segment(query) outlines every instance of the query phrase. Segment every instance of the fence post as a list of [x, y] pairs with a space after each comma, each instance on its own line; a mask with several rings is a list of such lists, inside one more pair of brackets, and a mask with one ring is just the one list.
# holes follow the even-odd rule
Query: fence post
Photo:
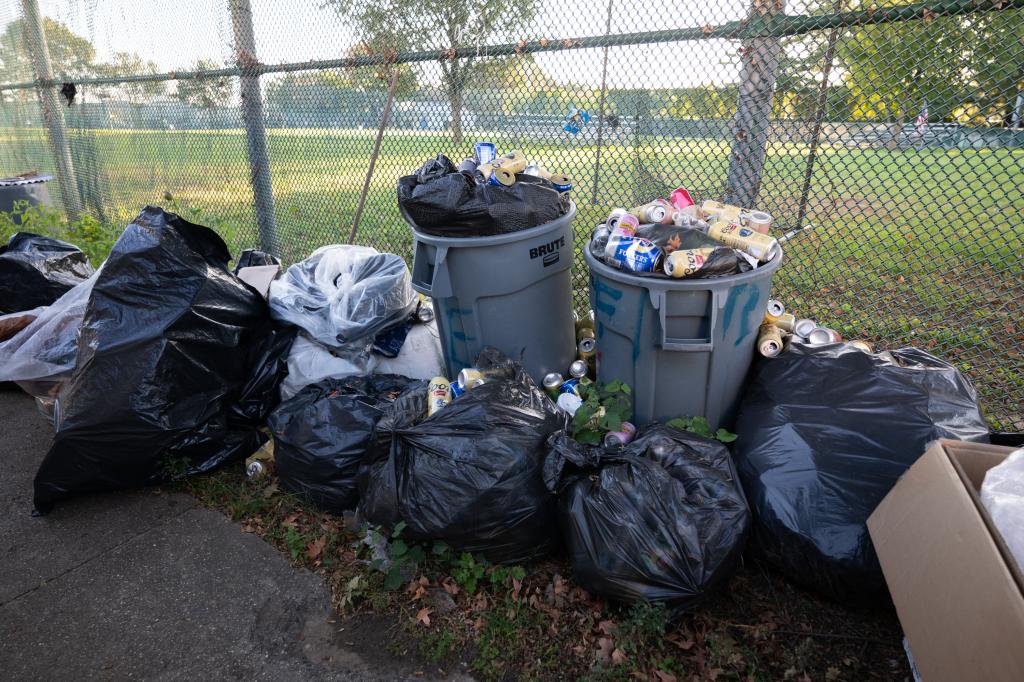
[[[727, 181], [725, 191], [725, 202], [743, 207], [754, 207], [759, 192], [771, 117], [777, 65], [781, 54], [781, 45], [778, 37], [746, 39], [742, 45], [742, 66]], [[784, 12], [786, 0], [752, 0], [750, 19], [767, 18]]]
[[81, 206], [71, 153], [65, 127], [65, 122], [56, 86], [43, 83], [53, 81], [53, 73], [41, 15], [37, 0], [22, 0], [23, 16], [34, 70], [42, 113], [54, 159], [63, 206], [69, 220], [77, 219]]
[[[276, 227], [273, 192], [266, 140], [266, 135], [259, 75], [241, 75], [240, 88], [242, 115], [246, 129], [248, 158], [250, 167], [255, 209], [261, 248], [268, 253], [280, 255]], [[236, 65], [243, 70], [259, 64], [256, 53], [251, 9], [249, 0], [231, 0], [230, 5]]]

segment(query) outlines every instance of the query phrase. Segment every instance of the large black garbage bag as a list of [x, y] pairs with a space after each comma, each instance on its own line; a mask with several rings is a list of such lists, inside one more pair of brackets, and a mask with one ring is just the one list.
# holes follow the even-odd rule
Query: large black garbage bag
[[361, 461], [373, 445], [377, 422], [384, 416], [385, 410], [402, 393], [411, 392], [426, 396], [426, 382], [393, 375], [379, 375], [341, 379], [329, 379], [307, 386], [296, 395], [278, 406], [267, 421], [274, 439], [275, 463], [281, 488], [305, 497], [318, 508], [337, 514], [355, 508], [358, 497], [356, 479]]
[[[267, 305], [259, 294], [228, 271], [229, 250], [215, 232], [154, 207], [147, 207], [121, 235], [95, 282], [82, 323], [77, 362], [72, 375], [59, 394], [55, 439], [35, 478], [36, 509], [45, 512], [58, 500], [78, 494], [156, 483], [182, 475], [202, 472], [255, 451], [263, 440], [251, 418], [263, 410], [266, 382], [253, 379], [261, 375], [273, 329]], [[259, 407], [234, 407], [246, 390]]]
[[230, 408], [232, 418], [243, 424], [261, 425], [280, 402], [280, 385], [288, 374], [288, 359], [299, 329], [289, 324], [275, 324], [260, 346], [248, 380], [243, 387], [237, 400]]
[[419, 231], [429, 234], [452, 237], [486, 236], [514, 232], [541, 225], [568, 213], [568, 203], [549, 180], [520, 173], [511, 187], [478, 182], [469, 173], [460, 173], [445, 155], [439, 155], [418, 170], [416, 174], [402, 177], [398, 181], [398, 203], [405, 219]]
[[557, 545], [554, 498], [544, 486], [542, 471], [546, 437], [565, 426], [565, 418], [522, 368], [491, 348], [483, 350], [475, 366], [484, 371], [506, 374], [478, 386], [429, 417], [412, 424], [426, 413], [426, 391], [400, 398], [377, 427], [376, 446], [359, 473], [360, 514], [371, 523], [390, 528], [402, 520], [407, 524], [405, 535], [415, 541], [442, 540], [459, 551], [478, 552], [496, 563], [520, 563], [546, 555]]
[[987, 428], [972, 386], [953, 366], [913, 347], [870, 355], [844, 343], [817, 347], [795, 344], [777, 358], [757, 361], [741, 405], [735, 429], [739, 435], [734, 452], [739, 473], [754, 515], [754, 545], [759, 553], [795, 581], [841, 601], [868, 601], [885, 595], [885, 582], [865, 524], [871, 512], [932, 440], [942, 438], [987, 442]]
[[642, 430], [636, 439], [620, 451], [579, 444], [563, 431], [549, 437], [550, 450], [545, 465], [545, 480], [550, 489], [558, 492], [559, 523], [567, 546], [576, 580], [591, 593], [626, 602], [639, 600], [665, 603], [675, 614], [693, 606], [730, 577], [741, 558], [750, 523], [749, 512], [728, 450], [719, 442], [656, 424]]
[[94, 272], [86, 254], [71, 244], [56, 239], [21, 231], [13, 235], [6, 246], [0, 246], [0, 314], [19, 312], [52, 304], [70, 289], [89, 278]]

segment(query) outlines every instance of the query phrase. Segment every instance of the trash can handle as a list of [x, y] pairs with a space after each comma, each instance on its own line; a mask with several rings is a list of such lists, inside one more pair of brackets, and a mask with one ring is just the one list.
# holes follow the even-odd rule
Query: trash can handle
[[720, 307], [721, 293], [717, 290], [711, 290], [711, 294], [708, 337], [704, 338], [671, 338], [667, 336], [667, 294], [665, 290], [652, 290], [650, 292], [652, 304], [659, 312], [659, 318], [661, 329], [661, 346], [664, 350], [690, 352], [711, 352], [714, 347], [714, 339], [717, 331], [718, 313]]
[[[448, 246], [436, 246], [433, 258], [428, 257], [426, 250], [427, 245], [420, 241], [416, 241], [416, 247], [417, 253], [414, 259], [413, 278], [413, 284], [426, 295], [435, 299], [444, 299], [452, 296], [451, 281], [446, 261]], [[415, 266], [425, 264], [419, 268]]]

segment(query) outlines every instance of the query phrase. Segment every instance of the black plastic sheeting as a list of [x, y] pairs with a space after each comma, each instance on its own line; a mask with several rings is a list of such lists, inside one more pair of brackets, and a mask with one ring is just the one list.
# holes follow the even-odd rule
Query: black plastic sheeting
[[550, 490], [558, 492], [559, 522], [568, 549], [576, 581], [590, 593], [625, 602], [644, 601], [663, 603], [675, 614], [694, 606], [730, 578], [741, 558], [751, 519], [729, 452], [721, 443], [657, 424], [644, 428], [634, 441], [619, 451], [579, 444], [562, 431], [549, 439], [550, 450], [545, 466], [545, 480]]
[[94, 271], [86, 255], [79, 249], [71, 244], [55, 239], [27, 232], [20, 232], [13, 235], [6, 246], [0, 246], [0, 314], [19, 312], [50, 305], [73, 287], [89, 278]]
[[273, 436], [276, 469], [281, 487], [305, 498], [319, 508], [337, 514], [356, 508], [358, 497], [356, 480], [360, 464], [373, 444], [377, 423], [400, 394], [411, 391], [425, 395], [427, 383], [394, 375], [383, 374], [342, 379], [329, 379], [306, 387], [290, 399], [280, 404], [267, 421]]
[[293, 332], [274, 329], [266, 303], [258, 292], [228, 272], [228, 248], [215, 232], [154, 207], [147, 207], [121, 235], [96, 281], [83, 319], [77, 365], [58, 399], [55, 439], [35, 478], [35, 506], [46, 513], [56, 501], [81, 494], [163, 482], [185, 474], [196, 474], [250, 454], [264, 442], [257, 425], [272, 405]]
[[988, 430], [971, 385], [953, 366], [913, 347], [874, 355], [843, 343], [814, 347], [796, 343], [777, 358], [757, 360], [736, 421], [737, 439], [734, 452], [739, 473], [754, 515], [754, 545], [759, 553], [795, 581], [841, 601], [868, 601], [885, 598], [885, 583], [865, 522], [902, 474], [923, 454], [929, 442], [941, 437], [987, 443]]
[[237, 275], [241, 269], [248, 267], [280, 265], [280, 260], [271, 254], [260, 250], [252, 249], [245, 249], [239, 256], [232, 272]]
[[487, 236], [514, 232], [545, 224], [566, 214], [569, 207], [566, 195], [560, 194], [549, 180], [519, 173], [513, 186], [494, 185], [479, 181], [470, 173], [460, 173], [447, 157], [440, 154], [419, 169], [415, 174], [399, 178], [397, 191], [399, 207], [406, 221], [423, 233], [451, 237]]
[[407, 524], [403, 537], [418, 541], [444, 541], [458, 551], [478, 552], [495, 563], [522, 563], [549, 554], [558, 544], [554, 498], [545, 487], [542, 474], [546, 437], [565, 426], [565, 418], [518, 364], [513, 363], [492, 348], [485, 348], [475, 366], [482, 371], [502, 373], [509, 378], [495, 378], [475, 388], [420, 423], [414, 423], [426, 413], [426, 391], [410, 393], [397, 400], [387, 416], [378, 423], [375, 447], [359, 474], [360, 515], [371, 523], [392, 529], [400, 520]]

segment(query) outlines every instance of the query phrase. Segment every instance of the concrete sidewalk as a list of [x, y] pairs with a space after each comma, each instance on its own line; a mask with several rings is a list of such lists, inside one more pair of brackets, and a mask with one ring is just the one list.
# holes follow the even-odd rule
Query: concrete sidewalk
[[198, 507], [191, 496], [144, 490], [93, 496], [61, 504], [47, 517], [32, 518], [32, 478], [49, 445], [52, 427], [37, 413], [34, 402], [20, 391], [0, 389], [0, 643], [0, 667], [4, 679], [170, 679], [365, 680], [418, 678], [413, 662], [390, 658], [382, 647], [362, 646], [363, 656], [347, 645], [330, 605], [328, 589], [317, 575], [290, 566], [278, 551], [215, 512]]

